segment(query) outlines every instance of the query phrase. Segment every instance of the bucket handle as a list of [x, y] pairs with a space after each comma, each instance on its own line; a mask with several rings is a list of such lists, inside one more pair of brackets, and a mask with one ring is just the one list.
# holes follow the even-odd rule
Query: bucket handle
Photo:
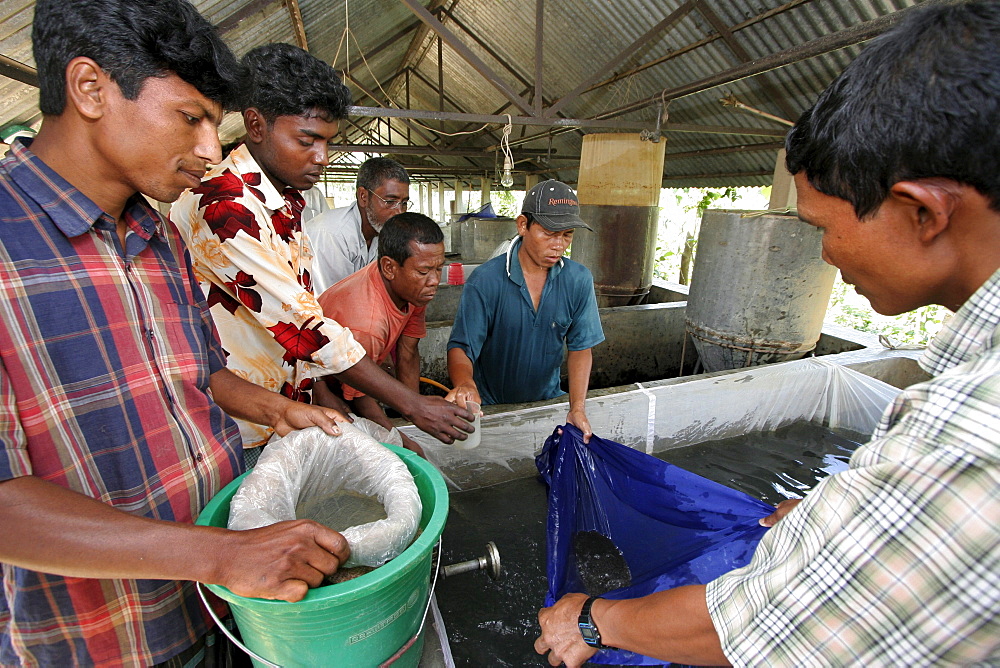
[[216, 614], [211, 606], [208, 602], [200, 582], [196, 582], [195, 586], [204, 605], [217, 626], [232, 643], [252, 658], [270, 668], [283, 668], [279, 665], [271, 662], [258, 655], [240, 642], [225, 626]]
[[[433, 577], [428, 595], [428, 599], [419, 628], [413, 637], [406, 642], [398, 651], [378, 667], [385, 668], [389, 666], [402, 656], [416, 641], [423, 630], [433, 597], [440, 567], [442, 548], [442, 540], [439, 536], [437, 544], [437, 563], [433, 570]], [[270, 668], [283, 668], [278, 664], [273, 663], [256, 654], [235, 637], [224, 625], [208, 602], [201, 583], [196, 581], [195, 586], [202, 601], [216, 625], [232, 643], [252, 658]]]

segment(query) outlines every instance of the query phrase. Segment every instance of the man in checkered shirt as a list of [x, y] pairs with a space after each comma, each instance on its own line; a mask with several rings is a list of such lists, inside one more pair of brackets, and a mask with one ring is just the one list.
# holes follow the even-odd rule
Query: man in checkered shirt
[[[895, 315], [929, 304], [941, 304], [957, 312], [929, 346], [920, 363], [934, 378], [904, 390], [884, 415], [871, 441], [854, 453], [848, 470], [824, 480], [801, 501], [786, 501], [763, 523], [775, 527], [762, 539], [750, 564], [706, 584], [682, 587], [631, 600], [594, 600], [590, 612], [601, 644], [681, 663], [788, 666], [878, 665], [885, 666], [1000, 664], [1000, 45], [1000, 2], [984, 0], [914, 8], [894, 29], [872, 42], [800, 119], [787, 138], [787, 163], [796, 180], [799, 218], [823, 230], [823, 255], [882, 314]], [[572, 593], [538, 614], [543, 633], [534, 646], [554, 665], [578, 666], [596, 652], [577, 629], [585, 595]]]

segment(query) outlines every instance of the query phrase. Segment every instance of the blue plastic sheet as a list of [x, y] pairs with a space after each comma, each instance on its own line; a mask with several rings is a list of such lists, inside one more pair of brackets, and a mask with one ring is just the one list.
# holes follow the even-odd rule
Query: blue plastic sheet
[[[573, 541], [577, 532], [596, 531], [612, 540], [626, 560], [632, 584], [603, 594], [603, 598], [616, 599], [633, 598], [688, 584], [705, 584], [728, 571], [748, 564], [759, 541], [766, 531], [757, 521], [775, 511], [769, 504], [623, 445], [594, 436], [584, 445], [581, 432], [571, 424], [559, 428], [548, 438], [535, 463], [548, 488], [547, 553], [548, 607], [567, 593], [587, 591], [574, 562]], [[663, 665], [662, 661], [621, 650], [602, 650], [590, 660], [595, 663], [619, 665]]]

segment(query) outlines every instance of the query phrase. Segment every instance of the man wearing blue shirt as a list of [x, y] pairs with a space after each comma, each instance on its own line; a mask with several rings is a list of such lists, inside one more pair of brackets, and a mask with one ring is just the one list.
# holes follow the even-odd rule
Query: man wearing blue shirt
[[584, 409], [592, 363], [592, 348], [605, 339], [598, 313], [592, 274], [585, 266], [563, 257], [577, 227], [592, 230], [579, 216], [579, 203], [573, 190], [559, 181], [549, 180], [536, 185], [526, 195], [517, 224], [519, 236], [505, 254], [489, 260], [474, 271], [465, 286], [448, 345], [448, 370], [454, 388], [448, 397], [461, 405], [470, 400], [480, 404], [519, 403], [551, 399], [566, 394], [560, 387], [560, 370], [564, 349], [568, 349], [569, 403], [567, 422], [579, 427], [588, 441], [592, 432]]

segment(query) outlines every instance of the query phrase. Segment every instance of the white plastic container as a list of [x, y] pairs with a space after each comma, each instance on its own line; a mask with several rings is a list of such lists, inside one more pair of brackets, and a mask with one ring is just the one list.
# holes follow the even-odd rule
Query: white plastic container
[[473, 424], [475, 431], [469, 435], [464, 441], [460, 440], [454, 440], [455, 447], [465, 450], [473, 449], [479, 446], [481, 440], [482, 426], [481, 405], [467, 400], [466, 405], [466, 409], [476, 415]]

